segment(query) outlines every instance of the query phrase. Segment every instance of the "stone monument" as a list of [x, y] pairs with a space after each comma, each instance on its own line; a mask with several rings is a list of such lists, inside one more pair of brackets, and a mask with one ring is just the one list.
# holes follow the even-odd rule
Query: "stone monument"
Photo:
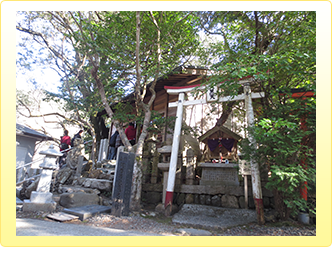
[[239, 186], [239, 182], [237, 170], [238, 165], [229, 163], [230, 164], [220, 163], [200, 163], [198, 166], [202, 168], [202, 176], [200, 181], [200, 185], [217, 186], [221, 185], [232, 186]]
[[112, 201], [112, 209], [111, 214], [119, 217], [123, 215], [128, 217], [129, 213], [131, 190], [133, 169], [135, 158], [135, 153], [127, 153], [119, 151], [117, 157], [117, 161], [115, 171], [115, 175], [113, 184]]

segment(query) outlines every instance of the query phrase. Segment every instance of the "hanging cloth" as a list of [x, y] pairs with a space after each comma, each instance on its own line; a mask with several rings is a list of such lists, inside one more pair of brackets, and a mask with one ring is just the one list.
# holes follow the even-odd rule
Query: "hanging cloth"
[[230, 153], [234, 145], [235, 139], [231, 139], [223, 138], [221, 141], [222, 144]]
[[212, 153], [219, 145], [219, 143], [218, 139], [208, 139], [208, 146]]

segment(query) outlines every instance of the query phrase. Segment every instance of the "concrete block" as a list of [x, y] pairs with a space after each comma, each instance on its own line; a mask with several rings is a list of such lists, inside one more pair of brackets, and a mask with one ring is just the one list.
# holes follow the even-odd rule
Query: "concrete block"
[[23, 211], [42, 211], [51, 212], [55, 211], [56, 207], [56, 202], [42, 203], [36, 203], [32, 202], [29, 200], [24, 200], [23, 205]]

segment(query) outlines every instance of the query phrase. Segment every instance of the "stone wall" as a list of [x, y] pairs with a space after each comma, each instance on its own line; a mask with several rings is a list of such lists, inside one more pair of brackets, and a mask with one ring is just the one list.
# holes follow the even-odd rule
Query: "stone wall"
[[[197, 185], [188, 185], [184, 184], [175, 186], [173, 199], [173, 203], [180, 207], [184, 204], [198, 204], [229, 208], [246, 208], [245, 202], [244, 183], [245, 182], [241, 181], [239, 186], [227, 186], [223, 185], [219, 186]], [[162, 202], [162, 184], [143, 184], [142, 195], [143, 203], [150, 205], [156, 205]], [[262, 183], [262, 187], [264, 208], [274, 208], [274, 200], [272, 192], [264, 188], [265, 183]], [[248, 208], [251, 209], [255, 208], [252, 192], [252, 187], [250, 179], [248, 175]]]
[[[176, 178], [173, 199], [173, 204], [179, 206], [186, 204], [199, 204], [230, 208], [246, 208], [244, 185], [244, 181], [241, 176], [237, 177], [237, 170], [231, 164], [227, 165], [223, 164], [226, 169], [232, 170], [232, 177], [238, 178], [238, 182], [232, 181], [232, 185], [228, 185], [226, 181], [221, 186], [221, 182], [217, 180], [213, 182], [208, 178], [204, 181], [202, 169], [201, 167], [196, 167], [195, 158], [193, 150], [188, 149], [186, 153], [186, 158], [179, 161], [186, 161], [186, 165], [182, 165], [181, 170], [181, 174], [178, 174]], [[144, 205], [155, 206], [162, 202], [163, 183], [161, 171], [159, 169], [159, 178], [146, 174], [143, 182], [142, 193], [142, 201]], [[267, 172], [263, 172], [261, 177], [264, 208], [274, 208], [274, 201], [272, 192], [264, 188], [266, 181]], [[248, 188], [248, 208], [253, 209], [255, 208], [252, 192], [251, 176], [247, 176]], [[148, 158], [150, 152], [146, 152], [146, 159], [152, 162], [152, 157]], [[212, 167], [214, 165], [205, 165], [208, 167]], [[202, 177], [197, 177], [198, 175]]]

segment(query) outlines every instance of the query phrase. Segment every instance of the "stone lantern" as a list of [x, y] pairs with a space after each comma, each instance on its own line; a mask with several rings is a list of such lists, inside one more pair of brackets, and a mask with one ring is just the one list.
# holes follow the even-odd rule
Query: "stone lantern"
[[23, 207], [23, 211], [54, 211], [56, 207], [56, 202], [53, 201], [53, 195], [50, 191], [50, 187], [51, 183], [53, 170], [57, 168], [56, 163], [57, 158], [63, 155], [62, 153], [55, 150], [53, 144], [45, 151], [41, 151], [40, 154], [45, 155], [43, 162], [40, 166], [42, 170], [39, 182], [36, 191], [32, 191], [30, 198], [30, 200], [24, 200]]
[[171, 150], [172, 146], [165, 146], [163, 147], [158, 149], [158, 151], [162, 156], [163, 161], [160, 163], [158, 163], [158, 167], [163, 173], [163, 189], [162, 202], [164, 205], [165, 201], [166, 189], [167, 185], [169, 168], [170, 162], [169, 164], [169, 159], [171, 154]]

